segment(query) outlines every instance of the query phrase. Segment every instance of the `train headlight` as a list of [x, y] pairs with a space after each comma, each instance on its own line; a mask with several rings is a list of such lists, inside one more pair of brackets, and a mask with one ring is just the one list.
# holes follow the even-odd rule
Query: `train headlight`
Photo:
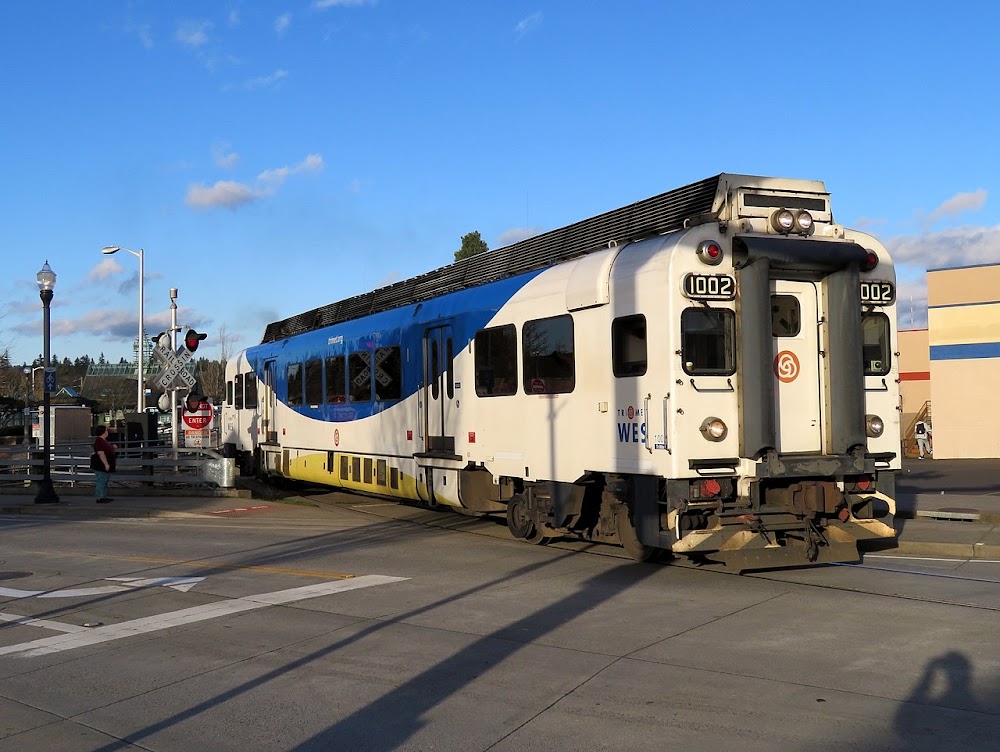
[[880, 416], [868, 414], [870, 415], [866, 415], [866, 433], [868, 437], [876, 438], [882, 435], [885, 427], [884, 422]]
[[704, 263], [710, 265], [717, 265], [722, 261], [724, 254], [722, 248], [717, 242], [710, 240], [706, 240], [699, 244], [696, 253], [700, 260]]
[[779, 209], [772, 214], [770, 220], [772, 228], [778, 233], [787, 234], [791, 232], [795, 225], [795, 217], [790, 210], [784, 209]]
[[726, 436], [728, 432], [728, 428], [724, 421], [716, 417], [709, 417], [704, 420], [700, 428], [703, 435], [708, 441], [722, 441]]
[[795, 224], [799, 232], [804, 235], [810, 233], [813, 227], [813, 217], [808, 211], [802, 210], [795, 215]]

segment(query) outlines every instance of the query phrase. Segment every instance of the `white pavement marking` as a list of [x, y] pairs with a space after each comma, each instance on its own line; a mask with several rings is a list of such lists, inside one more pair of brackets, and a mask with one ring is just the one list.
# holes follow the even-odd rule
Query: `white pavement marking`
[[0, 621], [45, 628], [52, 630], [70, 633], [74, 632], [89, 631], [86, 627], [49, 620], [0, 612]]
[[0, 648], [0, 655], [18, 655], [22, 657], [34, 657], [152, 632], [164, 629], [276, 605], [280, 605], [317, 597], [405, 580], [409, 578], [376, 575], [368, 575], [343, 580], [329, 581], [311, 585], [217, 602], [158, 615], [59, 636], [50, 637]]
[[34, 591], [0, 587], [0, 596], [12, 598], [26, 598], [30, 597], [47, 598], [68, 598], [120, 593], [139, 588], [162, 586], [186, 592], [196, 584], [204, 580], [204, 577], [171, 577], [149, 578], [114, 577], [105, 579], [126, 583], [121, 585], [114, 585], [47, 591], [40, 590]]

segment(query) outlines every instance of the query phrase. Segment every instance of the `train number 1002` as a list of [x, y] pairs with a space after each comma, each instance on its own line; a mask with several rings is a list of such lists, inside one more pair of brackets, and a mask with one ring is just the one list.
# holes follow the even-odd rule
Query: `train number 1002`
[[697, 299], [730, 300], [735, 299], [736, 291], [736, 282], [733, 277], [726, 275], [709, 275], [689, 273], [683, 278], [683, 292], [688, 298]]

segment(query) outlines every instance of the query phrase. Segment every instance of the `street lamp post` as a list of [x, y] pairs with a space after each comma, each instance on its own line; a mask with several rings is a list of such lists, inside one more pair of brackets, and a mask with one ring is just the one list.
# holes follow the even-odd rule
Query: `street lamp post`
[[[34, 503], [39, 504], [58, 503], [60, 500], [54, 489], [51, 479], [51, 455], [50, 436], [51, 426], [50, 393], [47, 385], [43, 385], [43, 406], [44, 410], [43, 437], [43, 477], [38, 486]], [[50, 304], [54, 295], [53, 290], [57, 276], [46, 262], [36, 276], [43, 308], [43, 348], [44, 366], [47, 370], [50, 365]]]
[[137, 412], [142, 413], [145, 409], [144, 366], [144, 256], [143, 248], [136, 251], [120, 246], [107, 246], [102, 249], [102, 255], [112, 255], [121, 249], [139, 258], [139, 275], [138, 336], [138, 368], [137, 379], [138, 383], [137, 404]]

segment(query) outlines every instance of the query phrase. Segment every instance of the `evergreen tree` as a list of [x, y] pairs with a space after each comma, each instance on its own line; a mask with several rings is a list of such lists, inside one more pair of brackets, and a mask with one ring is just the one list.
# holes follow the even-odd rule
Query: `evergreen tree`
[[479, 231], [474, 231], [462, 236], [461, 247], [454, 255], [455, 261], [457, 261], [489, 251], [487, 243], [481, 237]]

